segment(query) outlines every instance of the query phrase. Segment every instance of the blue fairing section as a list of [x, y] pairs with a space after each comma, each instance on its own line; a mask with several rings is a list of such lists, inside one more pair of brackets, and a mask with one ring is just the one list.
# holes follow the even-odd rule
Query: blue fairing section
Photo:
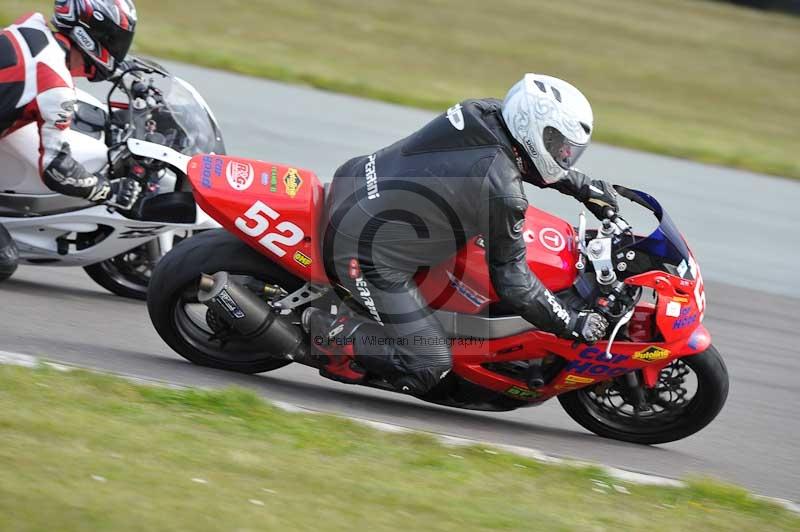
[[675, 266], [690, 260], [690, 252], [683, 237], [675, 224], [656, 199], [648, 194], [637, 190], [626, 189], [620, 190], [620, 194], [652, 211], [661, 224], [647, 237], [638, 241], [630, 246], [630, 249], [639, 250], [655, 258], [661, 258], [667, 264]]

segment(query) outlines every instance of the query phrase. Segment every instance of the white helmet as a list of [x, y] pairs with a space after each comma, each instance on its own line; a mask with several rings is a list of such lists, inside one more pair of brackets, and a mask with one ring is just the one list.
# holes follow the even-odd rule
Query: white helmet
[[529, 73], [511, 89], [504, 100], [502, 112], [504, 120], [512, 135], [525, 149], [546, 184], [551, 184], [563, 179], [589, 144], [593, 126], [593, 115], [590, 103], [576, 87], [562, 80], [548, 76]]

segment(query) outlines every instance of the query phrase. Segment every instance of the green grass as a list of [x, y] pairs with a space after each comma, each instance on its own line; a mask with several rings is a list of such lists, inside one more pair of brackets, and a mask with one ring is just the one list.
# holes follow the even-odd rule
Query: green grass
[[626, 485], [630, 495], [609, 489], [593, 490], [597, 479], [613, 484], [597, 470], [553, 466], [479, 448], [446, 448], [424, 435], [381, 433], [333, 416], [288, 414], [266, 404], [250, 392], [235, 390], [209, 392], [138, 386], [116, 378], [89, 373], [0, 367], [0, 530], [347, 530], [532, 530], [682, 530], [798, 530], [800, 518], [774, 506], [752, 499], [745, 491], [708, 481], [693, 482], [687, 490]]
[[[526, 71], [538, 71], [573, 81], [593, 101], [596, 117], [596, 140], [708, 162], [800, 178], [800, 126], [800, 17], [749, 10], [722, 3], [691, 0], [573, 0], [569, 2], [520, 0], [372, 0], [196, 0], [190, 1], [136, 0], [141, 19], [135, 47], [138, 52], [411, 105], [440, 110], [468, 97], [501, 96]], [[4, 0], [0, 10], [0, 20], [8, 21], [25, 9], [37, 8], [49, 12], [51, 0]]]

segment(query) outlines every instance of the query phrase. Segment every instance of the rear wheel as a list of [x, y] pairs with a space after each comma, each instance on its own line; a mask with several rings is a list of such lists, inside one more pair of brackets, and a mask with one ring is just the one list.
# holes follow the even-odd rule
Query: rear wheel
[[658, 383], [654, 389], [645, 391], [650, 409], [643, 411], [637, 408], [623, 377], [561, 395], [559, 401], [567, 413], [583, 427], [603, 437], [643, 444], [659, 444], [679, 440], [698, 432], [713, 420], [725, 404], [729, 386], [728, 373], [722, 357], [714, 347], [710, 346], [707, 350], [699, 354], [677, 359], [661, 371]]
[[220, 340], [217, 321], [206, 307], [197, 301], [198, 280], [201, 274], [213, 274], [224, 270], [231, 275], [257, 279], [291, 293], [304, 283], [271, 262], [231, 234], [220, 229], [203, 232], [179, 244], [160, 261], [153, 272], [147, 299], [148, 310], [153, 324], [163, 340], [180, 355], [198, 365], [245, 373], [259, 373], [274, 370], [287, 365], [290, 361], [274, 358], [252, 347], [244, 339], [230, 338]]

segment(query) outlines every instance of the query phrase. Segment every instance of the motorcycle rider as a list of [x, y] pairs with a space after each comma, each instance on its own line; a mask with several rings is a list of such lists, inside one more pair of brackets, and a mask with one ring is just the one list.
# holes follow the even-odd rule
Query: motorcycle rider
[[[49, 28], [43, 15], [39, 13], [25, 15], [0, 32], [0, 139], [34, 121], [39, 126], [39, 168], [43, 181], [48, 188], [61, 194], [83, 198], [96, 203], [112, 202], [123, 208], [131, 208], [142, 189], [135, 181], [126, 179], [110, 182], [103, 172], [92, 174], [72, 156], [66, 133], [73, 118], [76, 96], [73, 78], [84, 77], [93, 82], [104, 81], [111, 77], [131, 46], [136, 24], [136, 11], [132, 0], [56, 0], [52, 21], [55, 31]], [[14, 245], [0, 230], [0, 257]]]
[[[432, 315], [413, 278], [418, 269], [436, 265], [451, 256], [467, 239], [482, 235], [492, 283], [501, 300], [511, 310], [539, 328], [565, 338], [591, 343], [603, 338], [608, 322], [598, 313], [569, 307], [546, 288], [528, 268], [523, 230], [528, 203], [523, 188], [523, 180], [542, 188], [550, 187], [579, 199], [600, 220], [617, 211], [616, 191], [606, 182], [590, 178], [573, 167], [590, 142], [593, 125], [591, 105], [579, 90], [567, 82], [544, 75], [528, 74], [508, 92], [504, 101], [493, 99], [466, 100], [448, 110], [413, 134], [373, 154], [352, 159], [336, 170], [328, 198], [328, 225], [325, 235], [324, 254], [329, 277], [345, 288], [366, 307], [375, 322], [386, 325], [385, 334], [395, 335], [395, 342], [352, 341], [357, 367], [339, 367], [332, 356], [323, 370], [347, 382], [359, 382], [366, 370], [385, 378], [399, 390], [420, 396], [431, 390], [451, 369], [451, 353], [439, 321]], [[335, 318], [319, 309], [307, 309], [302, 323], [314, 339], [364, 335], [365, 328], [343, 327], [347, 317]]]

